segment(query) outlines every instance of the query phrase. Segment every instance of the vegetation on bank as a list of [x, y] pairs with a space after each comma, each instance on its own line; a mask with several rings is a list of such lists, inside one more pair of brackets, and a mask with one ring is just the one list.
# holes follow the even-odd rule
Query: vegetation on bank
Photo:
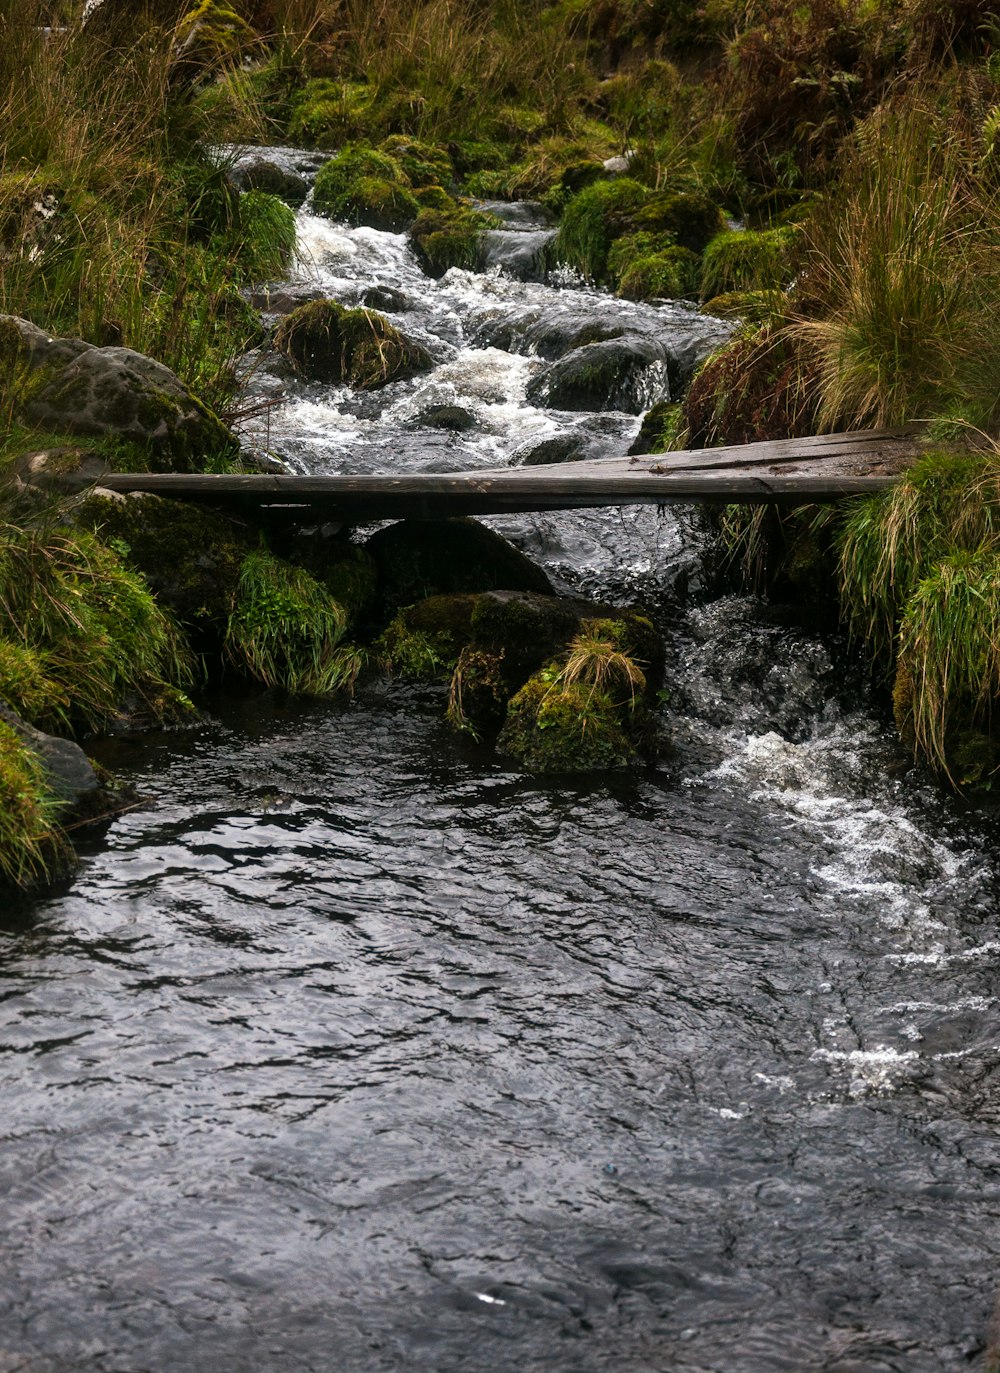
[[[104, 0], [83, 24], [81, 0], [0, 0], [0, 315], [30, 322], [0, 332], [0, 694], [26, 722], [81, 736], [128, 719], [178, 719], [203, 673], [227, 667], [294, 691], [350, 689], [367, 656], [350, 641], [372, 637], [397, 615], [373, 656], [450, 676], [452, 721], [496, 734], [511, 694], [521, 694], [508, 731], [528, 759], [566, 723], [613, 710], [604, 753], [596, 723], [586, 739], [608, 763], [642, 751], [648, 648], [625, 654], [613, 633], [576, 624], [522, 675], [500, 670], [497, 644], [397, 620], [435, 590], [477, 595], [497, 584], [446, 586], [408, 565], [406, 587], [348, 545], [319, 549], [235, 526], [195, 528], [211, 516], [92, 500], [69, 509], [22, 485], [47, 465], [226, 467], [236, 454], [224, 422], [240, 408], [235, 361], [264, 334], [246, 288], [281, 275], [294, 249], [294, 211], [305, 189], [263, 165], [241, 183], [213, 147], [234, 140], [299, 143], [331, 154], [316, 183], [317, 210], [404, 233], [425, 272], [476, 268], [491, 219], [476, 198], [539, 197], [559, 219], [558, 257], [585, 277], [629, 299], [682, 298], [740, 323], [729, 344], [706, 363], [684, 399], [644, 418], [646, 447], [705, 445], [839, 428], [924, 422], [942, 444], [894, 492], [835, 512], [729, 518], [725, 527], [755, 577], [800, 599], [829, 598], [890, 689], [903, 742], [958, 786], [989, 786], [1000, 762], [992, 715], [1000, 691], [997, 532], [1000, 411], [995, 303], [1000, 297], [1000, 27], [982, 0], [833, 0], [753, 6], [738, 0], [229, 0]], [[370, 387], [426, 365], [422, 352], [374, 312], [315, 301], [274, 339], [300, 371]], [[25, 739], [5, 726], [0, 741], [0, 870], [25, 881], [59, 851], [59, 806]], [[156, 360], [180, 379], [172, 392], [150, 369], [128, 372], [130, 425], [105, 384], [106, 351], [123, 348]]]

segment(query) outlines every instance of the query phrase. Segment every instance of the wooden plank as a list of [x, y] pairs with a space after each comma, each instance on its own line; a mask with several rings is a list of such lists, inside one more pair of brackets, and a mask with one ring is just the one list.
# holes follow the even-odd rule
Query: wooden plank
[[709, 502], [789, 505], [838, 500], [846, 496], [886, 489], [920, 450], [920, 442], [911, 431], [860, 431], [849, 433], [659, 455], [617, 456], [566, 464], [444, 473], [318, 475], [182, 474], [108, 474], [99, 484], [119, 492], [146, 492], [240, 509], [259, 508], [284, 518], [335, 518], [361, 520], [465, 514], [515, 513], [628, 505]]

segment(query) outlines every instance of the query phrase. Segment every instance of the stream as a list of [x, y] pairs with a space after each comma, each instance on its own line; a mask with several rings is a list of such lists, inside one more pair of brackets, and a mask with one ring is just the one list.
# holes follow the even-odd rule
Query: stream
[[[197, 728], [103, 743], [99, 757], [132, 780], [144, 803], [87, 845], [72, 883], [0, 914], [0, 1373], [774, 1373], [929, 1373], [979, 1367], [1000, 1278], [1000, 938], [995, 815], [968, 811], [915, 771], [897, 776], [898, 743], [846, 649], [789, 626], [755, 598], [713, 593], [711, 532], [697, 509], [636, 508], [497, 518], [488, 522], [544, 566], [559, 590], [648, 606], [669, 639], [662, 759], [638, 773], [569, 780], [526, 777], [444, 726], [442, 692], [379, 681], [350, 701], [295, 703], [253, 690], [213, 701]], [[537, 452], [620, 453], [634, 440], [641, 410], [675, 390], [728, 327], [682, 305], [622, 303], [544, 265], [552, 230], [533, 206], [506, 208], [485, 271], [424, 278], [401, 237], [320, 220], [300, 211], [300, 262], [268, 299], [276, 310], [316, 294], [375, 305], [432, 353], [433, 372], [365, 395], [293, 381], [267, 356], [248, 359], [250, 398], [281, 401], [245, 431], [246, 448], [280, 450], [294, 471], [457, 470], [519, 462]], [[612, 410], [564, 412], [546, 403], [550, 370], [597, 325], [645, 342]], [[268, 153], [309, 171], [308, 155]]]

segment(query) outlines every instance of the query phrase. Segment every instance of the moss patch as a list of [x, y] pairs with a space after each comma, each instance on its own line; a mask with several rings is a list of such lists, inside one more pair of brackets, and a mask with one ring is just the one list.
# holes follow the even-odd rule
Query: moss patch
[[410, 244], [423, 270], [432, 277], [439, 278], [452, 266], [474, 271], [482, 264], [482, 235], [486, 229], [499, 226], [500, 221], [493, 216], [476, 211], [465, 205], [455, 204], [445, 209], [423, 209], [409, 230]]
[[332, 300], [307, 302], [281, 321], [273, 339], [274, 347], [287, 356], [302, 375], [311, 380], [350, 385], [357, 389], [372, 389], [412, 375], [431, 366], [431, 360], [423, 348], [407, 339], [383, 316], [365, 309], [349, 310]]
[[418, 217], [419, 206], [413, 194], [409, 178], [398, 161], [386, 153], [368, 147], [350, 146], [323, 166], [317, 175], [314, 188], [313, 201], [318, 212], [332, 218], [391, 232], [401, 232]]

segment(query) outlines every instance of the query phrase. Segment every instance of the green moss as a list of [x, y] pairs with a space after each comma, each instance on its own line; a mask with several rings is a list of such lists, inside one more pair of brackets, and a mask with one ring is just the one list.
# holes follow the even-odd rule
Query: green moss
[[400, 334], [388, 320], [375, 312], [363, 309], [349, 310], [332, 300], [310, 301], [286, 317], [275, 332], [272, 345], [290, 359], [301, 374], [309, 379], [349, 385], [357, 389], [373, 389], [430, 367], [430, 358], [423, 349]]
[[452, 266], [474, 271], [480, 265], [482, 235], [486, 229], [497, 226], [499, 222], [495, 217], [478, 212], [466, 205], [454, 204], [453, 208], [442, 211], [430, 209], [423, 210], [410, 229], [410, 244], [423, 270], [432, 277], [442, 277]]
[[707, 246], [725, 227], [724, 214], [708, 195], [699, 191], [664, 191], [651, 195], [635, 213], [634, 220], [636, 230], [664, 234], [673, 242], [697, 254], [701, 254]]
[[779, 290], [791, 280], [794, 274], [794, 254], [799, 235], [792, 226], [765, 230], [727, 231], [714, 237], [705, 250], [701, 278], [701, 296], [706, 299], [733, 292], [763, 292]]
[[375, 644], [375, 651], [388, 670], [395, 674], [416, 679], [429, 680], [447, 679], [453, 671], [460, 653], [471, 637], [471, 625], [475, 596], [458, 594], [430, 597], [404, 609], [394, 618]]
[[57, 820], [60, 807], [49, 790], [41, 762], [10, 725], [0, 719], [0, 878], [6, 883], [24, 887], [46, 876], [57, 861], [64, 860], [67, 849], [58, 829]]
[[180, 19], [174, 33], [175, 60], [179, 59], [188, 64], [194, 64], [203, 69], [230, 66], [237, 62], [245, 49], [257, 40], [254, 32], [242, 17], [230, 6], [215, 0], [201, 0]]
[[788, 297], [781, 291], [741, 291], [726, 293], [707, 299], [701, 307], [701, 313], [725, 319], [739, 320], [751, 325], [762, 325], [784, 316], [788, 309]]
[[630, 454], [662, 453], [683, 448], [681, 440], [684, 430], [683, 405], [679, 402], [663, 401], [653, 406], [643, 417], [639, 433], [630, 448]]
[[320, 169], [315, 181], [313, 201], [318, 212], [333, 218], [392, 232], [401, 232], [418, 217], [419, 208], [406, 173], [395, 158], [368, 147], [352, 146], [345, 149]]
[[412, 188], [419, 190], [434, 187], [447, 187], [454, 179], [454, 171], [448, 150], [438, 145], [426, 143], [403, 135], [392, 135], [381, 143], [380, 150], [394, 161], [402, 170]]
[[556, 251], [559, 259], [578, 269], [587, 278], [597, 281], [605, 279], [611, 245], [617, 239], [635, 230], [638, 212], [649, 199], [649, 190], [627, 177], [612, 181], [599, 181], [585, 187], [567, 205], [556, 243]]
[[363, 136], [370, 123], [371, 109], [376, 92], [365, 83], [336, 80], [323, 77], [310, 80], [293, 99], [288, 120], [288, 133], [294, 142], [322, 148], [333, 148]]
[[559, 666], [554, 663], [530, 679], [509, 703], [505, 722], [497, 742], [498, 749], [528, 771], [546, 774], [603, 771], [634, 764], [638, 752], [620, 724], [617, 709], [608, 694], [582, 683], [564, 684], [559, 682]]
[[617, 285], [617, 295], [630, 300], [648, 300], [656, 298], [680, 299], [697, 295], [700, 265], [697, 255], [686, 248], [666, 242], [661, 236], [647, 233], [624, 236], [614, 243], [608, 256], [608, 275]]
[[226, 656], [233, 665], [267, 686], [280, 687], [296, 695], [328, 696], [354, 680], [355, 652], [339, 647], [347, 616], [310, 574], [280, 560], [262, 549], [248, 554], [242, 564], [235, 605], [230, 617], [225, 645]]

